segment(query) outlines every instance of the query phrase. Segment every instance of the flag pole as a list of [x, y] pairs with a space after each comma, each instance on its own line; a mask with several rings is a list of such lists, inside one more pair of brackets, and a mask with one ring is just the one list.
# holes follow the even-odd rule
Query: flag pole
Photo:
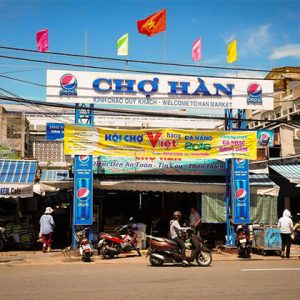
[[[88, 35], [87, 31], [85, 31], [84, 38], [84, 42], [85, 56], [87, 56], [88, 52]], [[87, 57], [85, 57], [85, 66], [86, 66], [85, 70], [87, 71]]]
[[[167, 48], [166, 43], [166, 31], [164, 31], [163, 40], [163, 61], [165, 65], [166, 62], [166, 46]], [[164, 64], [164, 68], [166, 67]]]

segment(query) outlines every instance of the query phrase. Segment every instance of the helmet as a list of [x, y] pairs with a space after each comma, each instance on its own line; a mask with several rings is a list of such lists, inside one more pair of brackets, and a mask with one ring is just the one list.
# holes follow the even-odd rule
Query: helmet
[[238, 225], [237, 228], [237, 230], [243, 229], [243, 226], [242, 225]]
[[179, 211], [174, 211], [173, 215], [174, 216], [172, 217], [177, 219], [181, 217], [181, 212]]

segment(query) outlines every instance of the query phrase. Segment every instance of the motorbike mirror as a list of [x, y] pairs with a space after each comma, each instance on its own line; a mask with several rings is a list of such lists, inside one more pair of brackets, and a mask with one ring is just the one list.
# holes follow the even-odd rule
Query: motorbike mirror
[[129, 220], [131, 223], [133, 221], [133, 217], [130, 217]]

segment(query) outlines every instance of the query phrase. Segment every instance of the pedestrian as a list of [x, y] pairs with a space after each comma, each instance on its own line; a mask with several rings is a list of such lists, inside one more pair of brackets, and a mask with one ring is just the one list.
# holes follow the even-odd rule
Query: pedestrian
[[181, 249], [182, 257], [182, 261], [183, 265], [189, 265], [189, 263], [186, 258], [186, 254], [185, 243], [183, 239], [181, 237], [181, 233], [191, 228], [189, 227], [181, 227], [179, 223], [179, 220], [181, 216], [181, 212], [179, 211], [175, 211], [173, 214], [173, 218], [170, 222], [170, 233], [171, 239], [175, 241]]
[[40, 228], [39, 237], [42, 238], [43, 242], [43, 253], [50, 252], [51, 248], [53, 232], [55, 224], [53, 219], [52, 215], [51, 215], [54, 210], [50, 207], [47, 207], [43, 215], [41, 216], [40, 221]]
[[195, 228], [200, 224], [201, 220], [200, 215], [193, 206], [192, 208], [191, 206], [190, 212], [190, 216], [189, 218], [190, 222], [190, 226], [194, 228]]
[[[287, 209], [285, 209], [283, 213], [283, 216], [279, 219], [278, 224], [279, 229], [280, 227], [280, 233], [282, 241], [282, 249], [281, 256], [282, 258], [287, 257], [285, 258], [290, 258], [291, 237], [291, 235], [293, 228], [293, 223], [291, 219], [291, 214], [289, 210]], [[286, 249], [286, 256], [285, 253], [285, 247]]]

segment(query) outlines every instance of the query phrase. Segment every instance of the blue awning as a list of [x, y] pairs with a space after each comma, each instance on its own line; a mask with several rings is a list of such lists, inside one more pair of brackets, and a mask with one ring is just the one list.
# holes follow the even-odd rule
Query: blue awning
[[37, 167], [37, 161], [23, 160], [0, 160], [0, 197], [8, 198], [11, 197], [33, 197], [33, 184], [35, 180], [36, 171]]
[[278, 163], [270, 164], [269, 167], [284, 177], [292, 183], [296, 184], [300, 184], [300, 162], [294, 162], [292, 163]]
[[66, 181], [70, 180], [69, 173], [69, 171], [67, 170], [42, 170], [41, 181], [53, 182]]

